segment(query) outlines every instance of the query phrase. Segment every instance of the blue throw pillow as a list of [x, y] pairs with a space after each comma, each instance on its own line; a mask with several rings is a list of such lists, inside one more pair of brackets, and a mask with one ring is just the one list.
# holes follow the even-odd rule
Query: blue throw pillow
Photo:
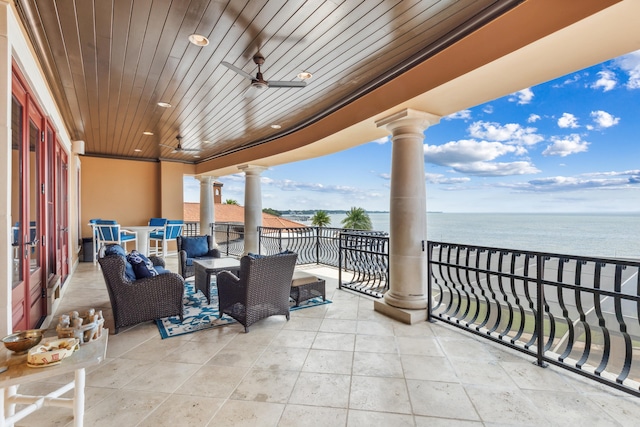
[[209, 251], [209, 247], [206, 235], [197, 237], [190, 237], [182, 239], [182, 250], [185, 250], [188, 258], [194, 258], [203, 256], [207, 255]]
[[251, 259], [260, 259], [265, 257], [265, 255], [256, 254], [252, 253], [248, 253], [247, 256]]
[[154, 267], [153, 263], [145, 256], [141, 254], [138, 251], [134, 250], [127, 256], [127, 260], [131, 263], [136, 277], [138, 279], [149, 277], [157, 276], [159, 274]]
[[126, 252], [121, 246], [116, 244], [113, 244], [106, 247], [104, 252], [105, 256], [110, 255], [116, 255], [120, 256], [124, 259], [125, 263], [125, 275], [128, 280], [133, 281], [137, 278], [132, 265], [129, 262], [127, 258]]

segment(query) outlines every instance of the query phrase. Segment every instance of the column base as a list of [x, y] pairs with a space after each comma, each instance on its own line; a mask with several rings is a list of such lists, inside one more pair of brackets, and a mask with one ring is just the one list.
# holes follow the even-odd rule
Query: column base
[[427, 309], [408, 309], [395, 307], [390, 305], [385, 300], [374, 300], [374, 310], [391, 318], [410, 325], [420, 322], [426, 321], [427, 317]]

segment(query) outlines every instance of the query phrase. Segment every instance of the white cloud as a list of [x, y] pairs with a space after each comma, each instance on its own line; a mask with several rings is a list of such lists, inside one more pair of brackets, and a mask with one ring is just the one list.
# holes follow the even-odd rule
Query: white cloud
[[379, 144], [381, 144], [381, 145], [386, 143], [389, 142], [390, 138], [389, 136], [384, 136], [386, 137], [379, 138], [369, 142]]
[[528, 146], [533, 145], [544, 140], [544, 138], [536, 133], [537, 129], [532, 127], [523, 127], [519, 124], [511, 123], [503, 125], [493, 122], [478, 121], [471, 124], [468, 130], [471, 136], [475, 138], [492, 141], [497, 141], [512, 145], [523, 145]]
[[487, 114], [492, 114], [494, 111], [494, 107], [491, 105], [485, 105], [482, 111]]
[[452, 141], [440, 146], [425, 145], [425, 162], [450, 167], [456, 172], [479, 176], [502, 176], [517, 175], [540, 172], [528, 161], [513, 162], [490, 162], [498, 157], [507, 154], [523, 154], [527, 151], [521, 147], [495, 142], [468, 140]]
[[571, 135], [559, 137], [551, 137], [552, 144], [548, 145], [546, 149], [541, 153], [546, 156], [557, 155], [562, 157], [581, 152], [586, 152], [588, 148], [589, 142], [584, 141], [583, 142], [579, 134], [571, 134]]
[[462, 110], [452, 114], [443, 117], [443, 119], [448, 120], [460, 119], [467, 120], [471, 119], [471, 110], [466, 109], [468, 110]]
[[489, 177], [506, 176], [529, 174], [538, 173], [541, 171], [528, 161], [520, 161], [516, 162], [476, 162], [452, 166], [455, 171], [477, 176]]
[[561, 128], [578, 128], [579, 126], [577, 122], [577, 119], [573, 114], [569, 113], [563, 113], [562, 117], [558, 118], [557, 125]]
[[640, 89], [640, 50], [628, 54], [621, 57], [616, 60], [616, 64], [624, 71], [628, 73], [628, 80], [625, 86], [630, 89]]
[[616, 76], [614, 72], [610, 70], [604, 70], [598, 72], [599, 79], [590, 86], [590, 87], [595, 89], [602, 88], [604, 92], [610, 91], [616, 87], [617, 83]]
[[538, 179], [529, 181], [526, 185], [518, 187], [522, 190], [540, 192], [573, 191], [577, 190], [606, 188], [611, 189], [616, 188], [620, 189], [627, 188], [640, 184], [640, 170], [631, 171], [585, 174], [574, 176], [560, 176]]
[[600, 128], [608, 128], [618, 124], [621, 118], [611, 115], [611, 114], [601, 110], [591, 112], [590, 114], [596, 124]]
[[542, 118], [541, 117], [541, 116], [537, 114], [530, 114], [527, 120], [528, 123], [534, 123]]
[[510, 98], [508, 100], [511, 102], [516, 102], [520, 105], [529, 104], [534, 96], [533, 91], [529, 88], [527, 88], [522, 90], [512, 93]]
[[467, 177], [459, 177], [453, 178], [445, 177], [444, 175], [440, 174], [429, 173], [425, 173], [425, 179], [427, 183], [436, 184], [457, 184], [469, 182], [471, 179]]
[[479, 161], [488, 161], [509, 153], [517, 153], [519, 148], [498, 142], [492, 142], [468, 140], [462, 140], [458, 141], [452, 141], [445, 144], [437, 146], [433, 145], [424, 145], [425, 162], [441, 165], [448, 166]]

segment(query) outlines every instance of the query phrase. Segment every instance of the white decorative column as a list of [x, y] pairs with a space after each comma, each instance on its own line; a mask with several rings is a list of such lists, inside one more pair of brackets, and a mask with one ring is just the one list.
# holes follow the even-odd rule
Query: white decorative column
[[262, 203], [260, 175], [267, 168], [259, 166], [245, 165], [239, 167], [245, 174], [245, 190], [244, 213], [244, 229], [245, 235], [244, 254], [250, 253], [259, 253], [259, 242], [258, 227], [262, 225]]
[[[213, 193], [213, 183], [216, 177], [210, 176], [200, 176], [196, 178], [200, 181], [200, 235], [205, 235], [211, 233], [210, 224], [215, 221], [215, 209]], [[217, 243], [215, 237], [215, 233], [213, 233], [211, 237], [211, 248], [209, 249], [217, 248]]]
[[427, 299], [427, 255], [422, 246], [427, 239], [426, 226], [426, 190], [424, 164], [423, 132], [430, 126], [439, 122], [440, 117], [433, 114], [407, 109], [375, 122], [378, 127], [384, 127], [392, 133], [392, 151], [390, 205], [389, 291], [385, 292], [384, 301], [375, 301], [374, 309], [400, 321], [411, 324], [426, 319]]

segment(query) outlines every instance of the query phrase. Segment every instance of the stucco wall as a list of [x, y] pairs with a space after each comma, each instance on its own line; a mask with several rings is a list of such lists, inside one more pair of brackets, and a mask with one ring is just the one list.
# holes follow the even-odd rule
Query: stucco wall
[[160, 200], [161, 188], [159, 182], [159, 163], [128, 160], [121, 160], [100, 158], [84, 156], [82, 159], [80, 191], [82, 237], [91, 237], [91, 230], [88, 224], [90, 218], [97, 218], [115, 220], [122, 225], [146, 225], [149, 219], [160, 215]]

